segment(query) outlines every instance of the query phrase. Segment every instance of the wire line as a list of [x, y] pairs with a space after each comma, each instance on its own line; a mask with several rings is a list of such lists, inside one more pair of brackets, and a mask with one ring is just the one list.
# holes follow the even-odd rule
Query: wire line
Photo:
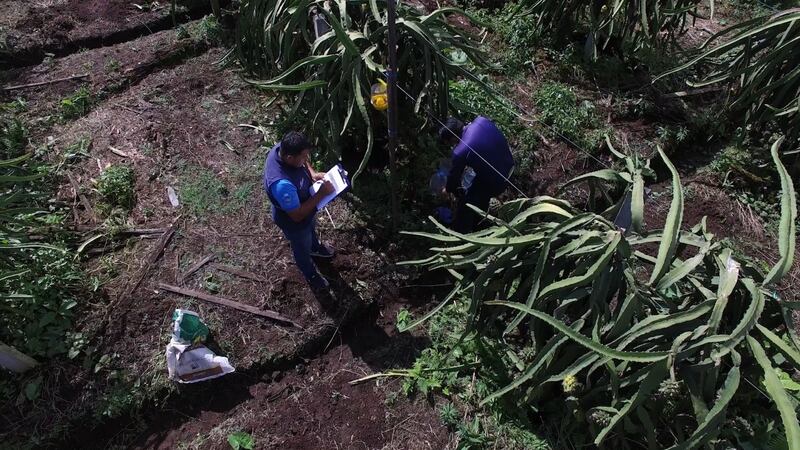
[[[474, 154], [478, 157], [499, 175], [521, 195], [526, 198], [530, 198], [525, 193], [510, 180], [507, 176], [502, 173], [490, 163], [472, 147], [458, 136], [436, 117], [432, 114], [430, 114], [431, 117], [456, 138], [470, 150], [470, 154]], [[401, 87], [398, 84], [396, 87], [405, 94], [412, 100], [415, 99]]]
[[[602, 166], [609, 169], [609, 166], [550, 125], [539, 120], [534, 116], [487, 84], [486, 88], [503, 101], [499, 102], [507, 109], [512, 110], [509, 105], [514, 107], [517, 111], [511, 111], [521, 120], [540, 124], [549, 129], [552, 133]], [[455, 137], [470, 150], [470, 154], [474, 153], [478, 157], [500, 176], [521, 195], [526, 199], [530, 198], [504, 174], [503, 174], [474, 149], [451, 130], [435, 115], [431, 112], [427, 104], [425, 108], [428, 115]], [[416, 99], [398, 84], [395, 86], [413, 102], [416, 103]], [[448, 58], [437, 50], [435, 50], [442, 58]]]

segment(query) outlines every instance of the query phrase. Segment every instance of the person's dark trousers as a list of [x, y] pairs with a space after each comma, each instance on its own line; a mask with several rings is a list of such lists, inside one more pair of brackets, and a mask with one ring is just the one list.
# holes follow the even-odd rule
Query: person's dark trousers
[[316, 220], [314, 219], [304, 228], [293, 230], [282, 230], [286, 238], [290, 243], [296, 264], [298, 268], [309, 282], [317, 276], [318, 272], [310, 253], [321, 250], [320, 245], [315, 228], [316, 226]]
[[453, 230], [460, 233], [471, 233], [483, 217], [466, 205], [471, 204], [484, 211], [488, 209], [491, 197], [498, 194], [488, 186], [476, 178], [466, 193], [459, 198], [455, 219], [452, 226]]

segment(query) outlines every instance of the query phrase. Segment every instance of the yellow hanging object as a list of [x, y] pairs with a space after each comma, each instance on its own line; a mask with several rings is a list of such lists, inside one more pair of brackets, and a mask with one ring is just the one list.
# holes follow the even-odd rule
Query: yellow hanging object
[[382, 80], [378, 80], [378, 83], [372, 85], [371, 90], [371, 103], [374, 108], [379, 111], [384, 111], [388, 109], [388, 103], [387, 84]]

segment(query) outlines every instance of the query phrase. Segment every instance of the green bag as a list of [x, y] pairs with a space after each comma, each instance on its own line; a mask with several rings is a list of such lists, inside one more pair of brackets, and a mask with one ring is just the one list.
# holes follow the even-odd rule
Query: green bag
[[176, 309], [173, 314], [172, 318], [173, 322], [173, 340], [186, 345], [195, 345], [205, 342], [209, 333], [209, 329], [196, 313], [192, 311], [180, 309]]

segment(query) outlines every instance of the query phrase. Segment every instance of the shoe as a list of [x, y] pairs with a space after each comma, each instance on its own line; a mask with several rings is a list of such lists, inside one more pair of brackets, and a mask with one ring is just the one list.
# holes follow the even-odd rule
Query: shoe
[[315, 251], [311, 251], [310, 255], [313, 257], [329, 259], [335, 257], [335, 251], [323, 244], [320, 244], [319, 248]]
[[313, 291], [318, 292], [322, 291], [326, 291], [329, 289], [330, 285], [327, 279], [325, 279], [322, 275], [318, 274], [311, 278], [308, 282]]

